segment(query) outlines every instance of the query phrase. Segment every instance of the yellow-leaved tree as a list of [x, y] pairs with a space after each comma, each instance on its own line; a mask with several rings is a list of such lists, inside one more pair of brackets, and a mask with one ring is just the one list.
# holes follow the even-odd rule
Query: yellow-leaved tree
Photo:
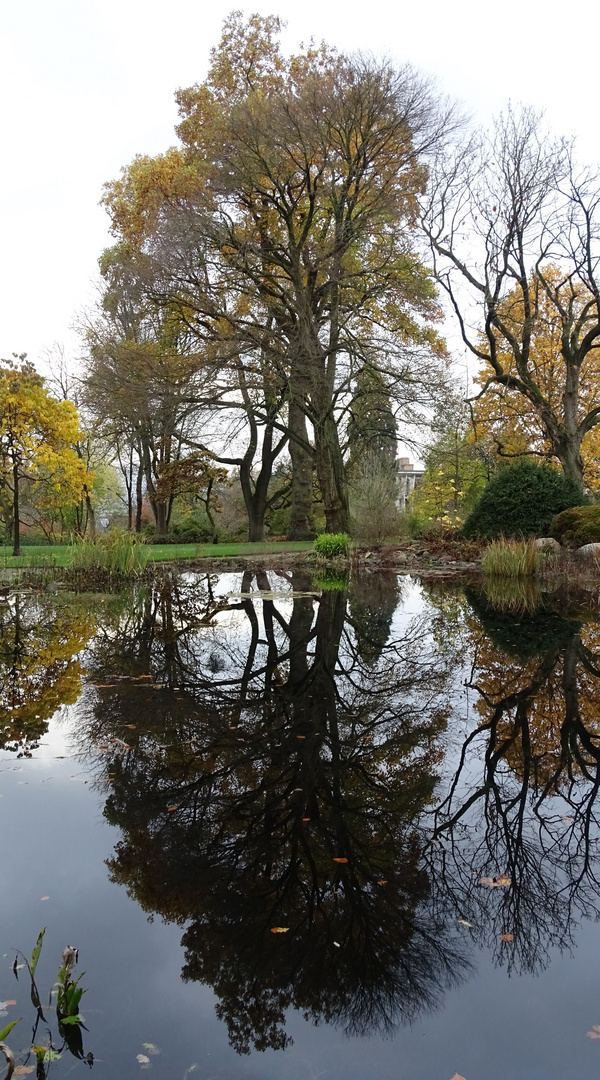
[[34, 486], [39, 504], [72, 506], [78, 503], [85, 487], [91, 490], [93, 478], [74, 448], [81, 436], [77, 410], [71, 401], [59, 401], [48, 392], [41, 377], [24, 355], [0, 361], [0, 459], [2, 466], [1, 482], [4, 492], [4, 507], [9, 513], [14, 544], [13, 555], [20, 555], [20, 486], [26, 479]]
[[[560, 464], [562, 460], [549, 434], [545, 413], [549, 408], [555, 417], [559, 435], [566, 423], [566, 410], [573, 405], [566, 402], [565, 317], [557, 308], [557, 296], [568, 310], [571, 321], [585, 328], [591, 320], [590, 310], [596, 300], [582, 283], [565, 282], [563, 272], [557, 267], [545, 268], [544, 288], [535, 277], [529, 284], [530, 295], [533, 299], [529, 316], [531, 326], [528, 351], [528, 363], [532, 378], [539, 390], [540, 399], [537, 403], [515, 386], [518, 376], [516, 360], [498, 333], [497, 359], [509, 377], [507, 383], [496, 382], [490, 361], [484, 363], [477, 380], [482, 389], [482, 396], [475, 400], [473, 413], [477, 440], [487, 444], [500, 458], [511, 458], [530, 453]], [[587, 427], [586, 419], [595, 412], [600, 400], [600, 344], [591, 344], [578, 366], [578, 388], [574, 421], [579, 427], [577, 439], [583, 467], [583, 484], [595, 491], [600, 487], [600, 431], [597, 426]], [[526, 321], [522, 289], [516, 286], [499, 305], [504, 324], [511, 336], [518, 337]]]

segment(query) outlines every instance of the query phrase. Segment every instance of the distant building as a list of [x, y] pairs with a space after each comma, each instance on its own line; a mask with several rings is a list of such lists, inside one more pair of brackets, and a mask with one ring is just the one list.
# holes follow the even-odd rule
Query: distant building
[[425, 472], [424, 468], [415, 468], [408, 457], [403, 457], [398, 459], [397, 463], [398, 487], [399, 492], [398, 499], [398, 505], [400, 510], [404, 510], [409, 496], [420, 483]]

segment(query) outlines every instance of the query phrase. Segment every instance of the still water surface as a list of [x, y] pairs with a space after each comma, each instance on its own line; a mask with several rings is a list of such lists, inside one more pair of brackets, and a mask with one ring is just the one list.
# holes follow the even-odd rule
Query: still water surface
[[596, 799], [600, 782], [600, 630], [597, 603], [527, 595], [510, 596], [381, 574], [362, 577], [345, 589], [317, 587], [305, 573], [174, 577], [151, 589], [111, 597], [22, 595], [0, 607], [0, 984], [0, 1026], [23, 1017], [8, 1039], [23, 1075], [36, 1075], [30, 1035], [35, 1018], [28, 973], [17, 950], [29, 956], [41, 927], [47, 928], [36, 976], [44, 1012], [33, 1041], [60, 1051], [63, 1042], [48, 998], [66, 943], [80, 948], [84, 1059], [63, 1048], [60, 1058], [38, 1065], [37, 1077], [85, 1075], [156, 1080], [449, 1080], [456, 1072], [467, 1080], [598, 1080], [600, 1041], [586, 1036], [600, 1020], [600, 872]]

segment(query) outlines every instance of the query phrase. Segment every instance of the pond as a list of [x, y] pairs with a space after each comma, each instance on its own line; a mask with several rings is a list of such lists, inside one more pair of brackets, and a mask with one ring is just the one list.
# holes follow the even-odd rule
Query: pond
[[[468, 1080], [596, 1080], [600, 1072], [600, 861], [597, 796], [600, 783], [600, 627], [597, 597], [500, 590], [386, 573], [314, 580], [303, 570], [220, 575], [169, 574], [131, 592], [110, 596], [23, 592], [0, 600], [0, 1027], [21, 1018], [6, 1040], [16, 1056], [16, 1075], [88, 1075], [155, 1080], [450, 1080], [456, 1074]], [[64, 946], [79, 950], [78, 964], [55, 991]], [[80, 973], [85, 995], [69, 1009], [64, 994]], [[32, 950], [43, 927], [45, 933], [31, 979]]]

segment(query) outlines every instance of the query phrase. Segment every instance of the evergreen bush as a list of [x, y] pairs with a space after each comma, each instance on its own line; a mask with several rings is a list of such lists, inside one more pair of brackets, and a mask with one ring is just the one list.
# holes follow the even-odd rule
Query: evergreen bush
[[586, 501], [583, 492], [575, 483], [560, 472], [548, 465], [539, 465], [527, 460], [523, 460], [514, 464], [500, 468], [487, 484], [480, 499], [468, 517], [462, 531], [466, 538], [480, 537], [492, 540], [503, 537], [516, 539], [548, 535], [553, 517], [565, 510], [580, 505]]
[[600, 505], [581, 505], [566, 510], [556, 515], [552, 521], [550, 535], [565, 547], [577, 548], [587, 544], [600, 542]]

